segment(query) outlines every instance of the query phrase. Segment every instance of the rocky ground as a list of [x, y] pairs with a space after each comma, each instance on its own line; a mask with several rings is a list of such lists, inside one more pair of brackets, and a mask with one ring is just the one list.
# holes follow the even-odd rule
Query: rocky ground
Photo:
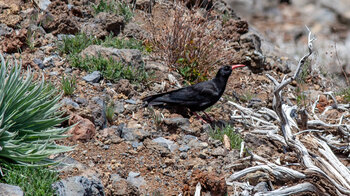
[[[243, 69], [234, 71], [229, 81], [224, 95], [220, 101], [207, 111], [215, 121], [209, 125], [193, 116], [182, 115], [163, 109], [155, 109], [143, 108], [141, 98], [151, 94], [168, 91], [185, 84], [183, 77], [168, 65], [169, 59], [164, 50], [152, 50], [148, 52], [132, 49], [116, 49], [94, 45], [89, 46], [80, 53], [84, 56], [94, 56], [98, 54], [132, 64], [136, 70], [143, 66], [146, 70], [153, 73], [152, 77], [140, 83], [135, 83], [126, 79], [112, 81], [102, 77], [101, 72], [89, 72], [72, 66], [67, 55], [59, 52], [58, 46], [64, 38], [82, 32], [104, 40], [110, 33], [124, 39], [134, 38], [142, 40], [146, 46], [164, 33], [165, 28], [175, 13], [173, 2], [163, 1], [136, 1], [133, 18], [129, 21], [119, 15], [102, 12], [96, 15], [92, 7], [93, 2], [82, 0], [78, 1], [42, 0], [27, 1], [19, 0], [0, 1], [0, 36], [0, 47], [6, 58], [21, 58], [23, 67], [29, 67], [38, 73], [44, 73], [45, 79], [58, 88], [63, 75], [75, 76], [78, 83], [73, 95], [62, 97], [63, 110], [71, 119], [64, 126], [80, 123], [68, 132], [74, 136], [58, 143], [75, 147], [75, 151], [51, 157], [67, 164], [59, 166], [61, 181], [55, 185], [59, 191], [68, 191], [89, 190], [92, 195], [193, 195], [199, 181], [203, 192], [213, 195], [233, 194], [238, 193], [233, 186], [227, 186], [226, 179], [235, 172], [251, 166], [248, 160], [245, 164], [236, 164], [244, 157], [248, 157], [250, 151], [272, 162], [279, 158], [284, 163], [298, 163], [298, 155], [290, 150], [288, 154], [283, 146], [265, 138], [250, 133], [254, 128], [232, 119], [233, 111], [237, 109], [227, 101], [232, 101], [256, 111], [263, 107], [272, 109], [273, 83], [264, 75], [268, 73], [279, 80], [286, 76], [293, 74], [297, 62], [306, 51], [307, 32], [304, 25], [308, 26], [318, 39], [314, 46], [317, 50], [303, 85], [294, 82], [286, 94], [295, 105], [298, 101], [297, 87], [302, 88], [309, 104], [326, 91], [340, 92], [345, 86], [349, 74], [348, 59], [345, 54], [348, 47], [349, 28], [345, 25], [350, 21], [348, 11], [325, 2], [314, 4], [310, 1], [294, 1], [290, 4], [266, 1], [260, 1], [261, 7], [250, 1], [215, 2], [210, 13], [204, 9], [181, 7], [193, 22], [211, 19], [206, 28], [227, 48], [224, 62], [213, 67], [209, 75], [213, 77], [222, 63], [243, 63], [248, 66]], [[211, 138], [209, 133], [214, 126], [222, 126], [231, 124], [245, 141], [246, 151], [240, 155], [240, 149], [231, 149], [221, 141]], [[273, 182], [276, 189], [289, 183], [277, 183], [266, 172], [257, 172], [240, 179], [254, 186], [267, 180]], [[105, 116], [106, 105], [113, 100], [115, 118], [108, 123]], [[333, 102], [330, 98], [323, 98], [324, 105], [317, 106], [320, 111]], [[263, 191], [268, 188], [259, 185], [252, 192]], [[326, 117], [340, 115], [335, 111], [331, 111]], [[345, 158], [341, 160], [345, 166], [349, 166], [349, 160]], [[341, 103], [345, 102], [341, 95], [336, 98]], [[334, 43], [339, 43], [337, 55]], [[278, 122], [266, 116], [273, 124]], [[223, 20], [223, 15], [229, 15], [228, 19]], [[66, 195], [74, 195], [71, 191]]]

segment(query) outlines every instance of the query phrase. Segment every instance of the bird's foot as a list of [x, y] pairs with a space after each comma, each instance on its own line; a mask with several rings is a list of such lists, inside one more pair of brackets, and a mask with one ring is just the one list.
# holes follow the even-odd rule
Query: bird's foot
[[213, 121], [209, 115], [205, 112], [203, 110], [203, 112], [210, 123], [213, 123]]
[[208, 124], [210, 124], [195, 112], [192, 113], [195, 114], [197, 118], [198, 119], [202, 121], [203, 123]]

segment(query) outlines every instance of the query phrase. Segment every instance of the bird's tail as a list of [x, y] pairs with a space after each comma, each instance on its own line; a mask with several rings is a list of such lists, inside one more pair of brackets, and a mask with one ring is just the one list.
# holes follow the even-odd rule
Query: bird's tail
[[143, 107], [151, 106], [154, 105], [160, 105], [164, 104], [163, 102], [155, 101], [155, 99], [162, 96], [166, 94], [167, 93], [161, 93], [159, 94], [153, 95], [142, 98], [143, 103], [144, 102], [142, 106]]

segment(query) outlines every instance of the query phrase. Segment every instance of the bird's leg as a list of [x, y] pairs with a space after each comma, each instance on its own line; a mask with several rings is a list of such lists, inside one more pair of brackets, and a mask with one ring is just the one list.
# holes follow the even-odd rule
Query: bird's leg
[[209, 115], [204, 111], [203, 112], [206, 116], [210, 123], [214, 122], [213, 121]]
[[195, 112], [191, 112], [196, 115], [196, 117], [204, 122], [205, 123], [209, 123], [207, 122], [200, 116]]

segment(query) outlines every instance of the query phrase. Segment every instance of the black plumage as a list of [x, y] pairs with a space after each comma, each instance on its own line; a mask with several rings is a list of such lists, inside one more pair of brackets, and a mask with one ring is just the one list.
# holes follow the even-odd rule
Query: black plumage
[[143, 98], [144, 103], [145, 101], [145, 106], [162, 106], [179, 107], [183, 107], [188, 108], [191, 112], [202, 111], [216, 103], [221, 97], [225, 90], [228, 79], [231, 74], [233, 69], [245, 66], [243, 65], [235, 65], [231, 66], [225, 66], [220, 68], [214, 79], [189, 86], [175, 90], [164, 93], [153, 95]]

